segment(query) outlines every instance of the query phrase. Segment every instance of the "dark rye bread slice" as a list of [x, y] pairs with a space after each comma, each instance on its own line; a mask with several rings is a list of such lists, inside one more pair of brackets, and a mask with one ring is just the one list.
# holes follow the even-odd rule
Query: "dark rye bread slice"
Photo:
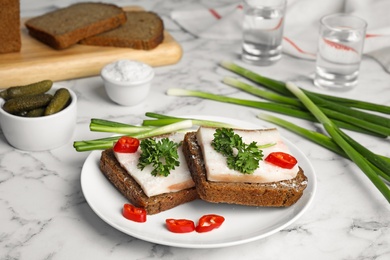
[[150, 50], [156, 48], [164, 39], [164, 25], [162, 20], [155, 12], [139, 11], [126, 11], [127, 20], [125, 24], [115, 29], [84, 39], [80, 43], [88, 45], [119, 47], [124, 47], [142, 50]]
[[64, 49], [76, 43], [85, 38], [113, 29], [126, 22], [126, 15], [122, 8], [112, 4], [85, 2], [71, 5], [67, 7], [59, 9], [28, 20], [25, 24], [31, 36], [39, 40], [56, 49]]
[[124, 168], [122, 168], [116, 158], [112, 149], [108, 149], [102, 152], [100, 162], [100, 168], [102, 172], [123, 196], [128, 199], [130, 203], [137, 207], [141, 207], [145, 209], [149, 215], [155, 214], [173, 208], [177, 206], [197, 199], [198, 197], [195, 187], [176, 192], [162, 194], [150, 197], [146, 196], [141, 187], [127, 172]]
[[222, 203], [237, 204], [251, 206], [280, 207], [286, 207], [291, 205], [298, 201], [307, 185], [307, 178], [301, 168], [294, 179], [284, 181], [260, 184], [258, 183], [240, 183], [218, 182], [212, 182], [207, 180], [206, 171], [203, 160], [201, 148], [197, 142], [196, 132], [190, 132], [185, 135], [183, 143], [183, 152], [185, 157], [197, 190], [200, 199], [214, 203]]
[[0, 3], [0, 53], [4, 53], [19, 52], [21, 49], [22, 42], [21, 44], [20, 19], [20, 0], [1, 0]]

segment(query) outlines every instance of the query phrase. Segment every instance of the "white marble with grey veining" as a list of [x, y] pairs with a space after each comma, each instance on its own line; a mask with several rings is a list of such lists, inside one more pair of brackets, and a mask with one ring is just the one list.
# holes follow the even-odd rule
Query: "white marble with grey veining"
[[[267, 238], [236, 246], [214, 249], [184, 249], [154, 244], [131, 237], [109, 226], [94, 213], [85, 200], [80, 187], [80, 171], [88, 153], [78, 153], [73, 150], [72, 142], [60, 148], [44, 152], [22, 152], [9, 146], [0, 131], [0, 259], [45, 259], [50, 260], [77, 259], [283, 259], [362, 259], [379, 260], [390, 259], [390, 205], [359, 169], [350, 162], [281, 128], [282, 134], [300, 148], [312, 162], [318, 178], [318, 190], [313, 204], [303, 216], [290, 226]], [[184, 7], [190, 2], [198, 2], [210, 6], [216, 6], [232, 1], [222, 0], [210, 2], [177, 0], [161, 1], [132, 1], [116, 0], [117, 5], [139, 5], [159, 13], [163, 17], [166, 28], [183, 47], [184, 55], [180, 62], [174, 65], [156, 68], [156, 76], [152, 88], [152, 92], [145, 102], [135, 107], [129, 108], [120, 107], [109, 101], [99, 77], [94, 77], [55, 83], [73, 89], [78, 94], [78, 117], [74, 140], [89, 139], [102, 135], [88, 131], [89, 120], [94, 117], [133, 123], [139, 123], [147, 111], [180, 115], [191, 114], [223, 116], [255, 122], [258, 110], [193, 98], [168, 97], [164, 94], [167, 89], [173, 87], [204, 90], [238, 97], [253, 98], [221, 83], [222, 76], [231, 74], [217, 66], [218, 62], [225, 59], [239, 62], [240, 42], [216, 41], [198, 39], [180, 29], [168, 16], [172, 9]], [[348, 97], [390, 105], [390, 76], [373, 60], [365, 57], [362, 62], [360, 80], [357, 88], [347, 93]], [[315, 63], [284, 56], [280, 62], [270, 67], [258, 67], [246, 66], [267, 76], [282, 80], [291, 80], [308, 89], [322, 91], [314, 88], [311, 79]], [[34, 16], [77, 1], [63, 0], [45, 0], [33, 1], [21, 0], [22, 17]], [[383, 140], [352, 133], [350, 134], [377, 153], [390, 156], [389, 139]], [[287, 118], [308, 128], [316, 128], [312, 124], [296, 119]]]

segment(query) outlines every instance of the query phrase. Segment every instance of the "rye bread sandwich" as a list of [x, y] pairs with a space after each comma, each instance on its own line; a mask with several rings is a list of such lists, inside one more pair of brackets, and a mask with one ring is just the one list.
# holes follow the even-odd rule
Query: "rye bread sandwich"
[[[214, 135], [217, 129], [206, 127], [200, 127], [197, 132], [190, 132], [185, 135], [183, 143], [183, 151], [200, 199], [214, 203], [220, 203], [237, 204], [251, 206], [278, 207], [286, 207], [292, 205], [297, 202], [302, 195], [307, 185], [307, 178], [298, 163], [294, 165], [291, 169], [286, 169], [268, 162], [265, 159], [272, 153], [276, 154], [281, 152], [289, 154], [290, 152], [288, 148], [283, 142], [277, 130], [276, 129], [256, 130], [244, 130], [234, 129], [234, 133], [241, 137], [244, 143], [256, 142], [256, 144], [265, 147], [261, 149], [263, 158], [259, 161], [259, 166], [251, 173], [243, 173], [228, 167], [226, 157], [222, 154], [216, 151], [213, 146]], [[254, 158], [244, 158], [243, 161], [251, 160]]]
[[75, 44], [83, 39], [118, 27], [126, 22], [126, 15], [123, 9], [113, 4], [88, 2], [71, 4], [70, 6], [58, 9], [36, 17], [27, 20], [25, 24], [31, 36], [48, 45], [56, 49], [63, 49]]
[[180, 145], [176, 146], [179, 164], [166, 176], [153, 175], [153, 168], [150, 164], [141, 169], [138, 165], [142, 151], [142, 139], [140, 147], [135, 153], [124, 153], [116, 152], [111, 148], [103, 151], [100, 160], [100, 167], [101, 171], [123, 196], [134, 206], [144, 208], [149, 216], [175, 207], [198, 198], [197, 192], [182, 152], [181, 145], [184, 135], [183, 133], [175, 133], [173, 134], [149, 139], [160, 143], [165, 138], [170, 138], [168, 139]]

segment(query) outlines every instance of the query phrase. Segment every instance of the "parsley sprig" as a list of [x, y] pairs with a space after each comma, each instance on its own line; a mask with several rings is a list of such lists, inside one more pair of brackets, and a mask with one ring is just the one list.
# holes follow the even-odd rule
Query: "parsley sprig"
[[258, 147], [256, 142], [252, 142], [249, 144], [244, 143], [240, 135], [234, 133], [233, 129], [223, 128], [218, 128], [214, 134], [214, 138], [212, 142], [212, 145], [217, 152], [219, 152], [227, 158], [227, 164], [230, 169], [233, 169], [245, 174], [252, 174], [259, 166], [259, 161], [262, 160], [263, 155], [262, 150]]
[[154, 176], [160, 175], [165, 177], [169, 175], [171, 170], [175, 169], [175, 167], [180, 165], [177, 149], [180, 144], [172, 141], [168, 138], [163, 138], [158, 141], [152, 138], [142, 140], [140, 144], [141, 153], [137, 167], [142, 170], [148, 165], [152, 165], [153, 169], [151, 173]]

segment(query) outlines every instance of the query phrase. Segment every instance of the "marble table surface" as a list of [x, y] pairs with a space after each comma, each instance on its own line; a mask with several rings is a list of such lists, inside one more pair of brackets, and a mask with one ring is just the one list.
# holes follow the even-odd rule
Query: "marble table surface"
[[[311, 205], [301, 217], [283, 229], [267, 237], [238, 245], [216, 248], [183, 248], [156, 244], [135, 238], [115, 229], [97, 216], [86, 201], [81, 188], [80, 175], [84, 162], [90, 153], [79, 153], [74, 150], [71, 142], [60, 148], [42, 152], [25, 152], [11, 148], [0, 131], [0, 259], [157, 259], [359, 259], [390, 259], [390, 205], [362, 172], [351, 162], [284, 129], [280, 129], [282, 135], [296, 145], [309, 159], [315, 171], [317, 180], [317, 191]], [[134, 107], [122, 107], [111, 102], [104, 91], [100, 77], [91, 77], [54, 83], [69, 88], [76, 92], [78, 97], [78, 110], [77, 127], [72, 141], [99, 137], [103, 134], [89, 132], [88, 125], [92, 117], [137, 124], [145, 118], [145, 112], [154, 112], [175, 115], [203, 115], [225, 117], [242, 120], [268, 127], [274, 126], [255, 118], [260, 110], [195, 98], [173, 97], [166, 95], [166, 90], [173, 87], [178, 88], [195, 89], [250, 99], [254, 97], [220, 83], [223, 77], [231, 74], [217, 65], [221, 60], [230, 60], [269, 77], [285, 81], [292, 81], [307, 89], [334, 95], [345, 95], [352, 98], [390, 105], [390, 76], [374, 61], [366, 57], [363, 58], [359, 83], [355, 89], [345, 93], [336, 93], [317, 89], [312, 82], [314, 62], [298, 59], [284, 55], [281, 61], [271, 67], [257, 67], [244, 64], [240, 61], [240, 42], [199, 39], [181, 29], [170, 17], [171, 11], [194, 2], [208, 6], [222, 5], [233, 1], [190, 1], [180, 0], [158, 1], [112, 1], [121, 6], [134, 4], [159, 13], [164, 20], [166, 28], [183, 47], [183, 57], [177, 64], [155, 68], [156, 75], [150, 95], [143, 103]], [[74, 2], [70, 0], [45, 0], [33, 1], [21, 0], [22, 17], [31, 17]], [[377, 153], [390, 156], [388, 139], [379, 139], [350, 132], [352, 136]], [[310, 129], [321, 129], [317, 125], [285, 116], [280, 116]]]

